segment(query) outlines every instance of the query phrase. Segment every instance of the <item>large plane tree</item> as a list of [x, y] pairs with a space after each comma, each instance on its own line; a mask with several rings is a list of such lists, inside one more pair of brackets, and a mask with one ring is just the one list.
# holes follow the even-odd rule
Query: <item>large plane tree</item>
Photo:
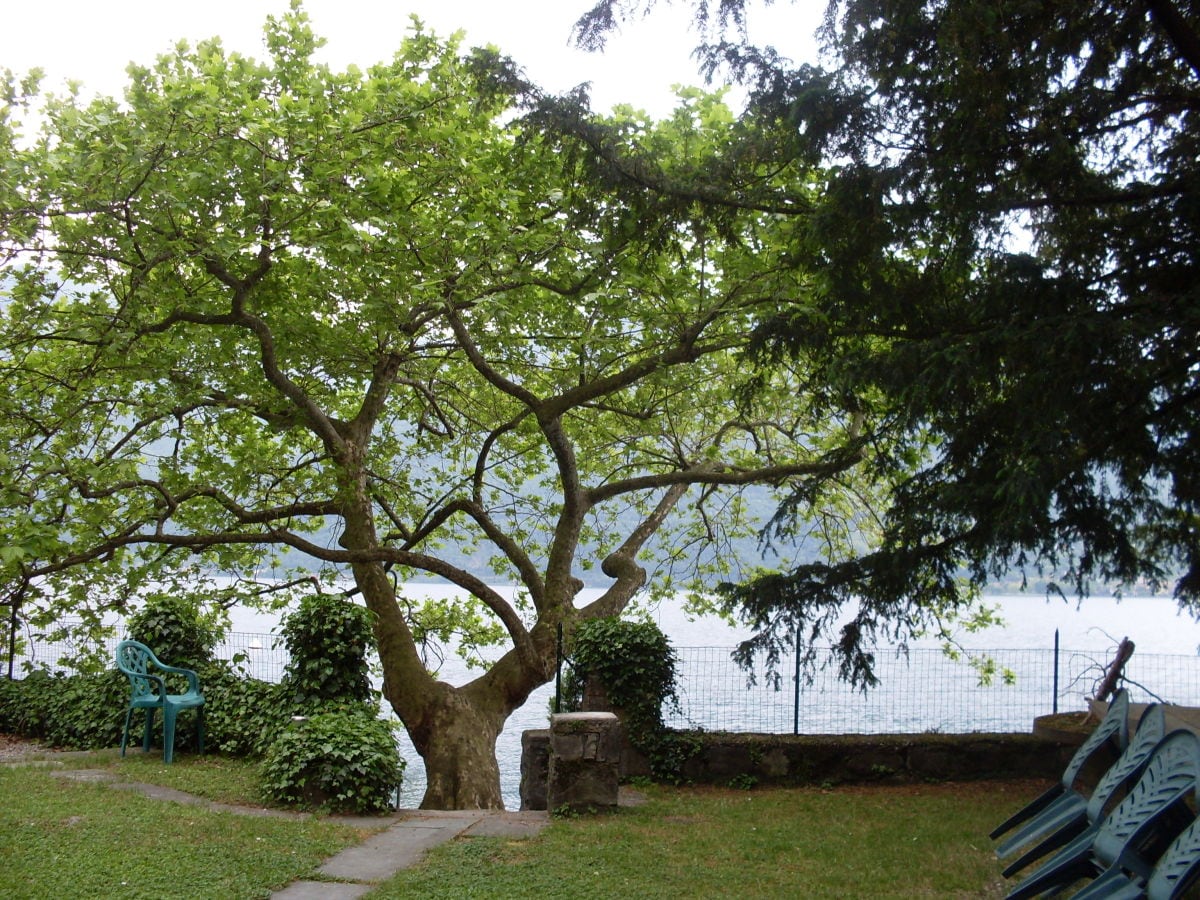
[[[139, 587], [192, 570], [281, 578], [295, 562], [349, 581], [373, 614], [385, 698], [407, 728], [428, 772], [425, 808], [501, 806], [494, 742], [508, 715], [554, 673], [556, 627], [622, 611], [654, 578], [702, 571], [673, 566], [717, 545], [738, 509], [730, 494], [753, 484], [807, 483], [811, 499], [839, 498], [862, 453], [866, 402], [813, 391], [803, 368], [788, 361], [765, 373], [748, 371], [741, 354], [755, 325], [813, 300], [806, 274], [775, 249], [787, 221], [771, 209], [706, 210], [700, 203], [659, 204], [649, 192], [611, 190], [616, 180], [637, 186], [636, 173], [607, 172], [594, 144], [529, 114], [539, 98], [508, 62], [416, 29], [389, 63], [337, 72], [313, 61], [319, 42], [297, 10], [267, 24], [267, 62], [226, 53], [217, 41], [179, 46], [150, 66], [134, 66], [123, 98], [42, 97], [10, 78], [0, 137], [0, 251], [5, 261], [0, 341], [3, 574], [7, 599], [95, 613]], [[717, 100], [692, 93], [675, 117], [656, 125], [626, 109], [607, 123], [646, 168], [696, 170], [726, 140], [731, 118]], [[458, 631], [506, 646], [463, 686], [439, 681], [422, 652], [424, 641]], [[396, 585], [420, 576], [456, 586], [464, 599], [440, 605], [412, 604]], [[599, 598], [580, 602], [581, 574], [595, 564]], [[648, 572], [642, 558], [657, 535], [664, 567]], [[769, 177], [804, 182], [804, 171], [783, 166]], [[492, 585], [517, 585], [512, 598]]]

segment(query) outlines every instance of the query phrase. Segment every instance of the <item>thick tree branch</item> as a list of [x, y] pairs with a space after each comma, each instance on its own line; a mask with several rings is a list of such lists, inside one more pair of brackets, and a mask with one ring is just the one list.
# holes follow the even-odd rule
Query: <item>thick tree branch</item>
[[581, 612], [584, 617], [617, 615], [625, 608], [636, 593], [645, 585], [647, 571], [637, 561], [637, 555], [647, 542], [658, 530], [686, 493], [690, 485], [685, 483], [676, 483], [668, 488], [650, 515], [633, 529], [621, 545], [604, 558], [601, 565], [602, 571], [616, 582]]
[[1200, 76], [1200, 36], [1190, 25], [1175, 3], [1170, 0], [1145, 0], [1146, 5], [1155, 21], [1164, 31], [1182, 59], [1186, 61], [1196, 76]]
[[742, 486], [754, 484], [778, 484], [792, 478], [829, 478], [853, 468], [866, 458], [864, 441], [854, 440], [843, 447], [826, 454], [819, 460], [746, 469], [721, 463], [708, 462], [694, 467], [613, 481], [587, 490], [587, 498], [594, 505], [621, 495], [677, 485], [715, 485]]

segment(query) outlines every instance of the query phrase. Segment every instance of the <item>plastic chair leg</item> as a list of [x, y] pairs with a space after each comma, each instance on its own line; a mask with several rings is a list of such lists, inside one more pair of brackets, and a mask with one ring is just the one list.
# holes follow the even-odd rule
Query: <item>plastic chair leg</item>
[[1058, 853], [1010, 891], [1005, 900], [1020, 900], [1046, 894], [1059, 892], [1081, 878], [1094, 877], [1097, 873], [1092, 861], [1091, 850], [1095, 835], [1089, 830], [1079, 835]]
[[[1041, 841], [1078, 819], [1082, 819], [1086, 827], [1087, 800], [1073, 790], [1062, 794], [1035, 816], [1014, 830], [995, 850], [996, 855], [1001, 858], [1011, 856], [1035, 841]], [[1017, 869], [1021, 868], [1030, 860], [1025, 860]]]
[[1079, 816], [1072, 820], [1064, 822], [1057, 830], [1052, 832], [1039, 843], [1011, 862], [1002, 872], [1003, 877], [1009, 878], [1036, 861], [1047, 857], [1054, 851], [1064, 846], [1088, 828], [1086, 817], [1081, 810]]
[[170, 705], [164, 705], [164, 739], [163, 756], [164, 762], [170, 764], [173, 760], [173, 751], [176, 717], [176, 708]]
[[1066, 788], [1063, 784], [1059, 783], [1051, 787], [995, 828], [990, 834], [990, 838], [994, 840], [1037, 815], [1065, 792]]
[[145, 712], [146, 716], [145, 721], [143, 741], [143, 752], [149, 752], [152, 745], [152, 740], [153, 724], [155, 716], [155, 707], [146, 707]]
[[120, 748], [120, 756], [124, 758], [126, 751], [133, 708], [129, 706], [126, 713], [122, 738]]

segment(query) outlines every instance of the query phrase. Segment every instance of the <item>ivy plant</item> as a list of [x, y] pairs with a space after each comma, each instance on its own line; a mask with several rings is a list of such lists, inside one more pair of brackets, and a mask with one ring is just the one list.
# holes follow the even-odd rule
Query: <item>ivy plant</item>
[[648, 758], [655, 779], [673, 782], [680, 781], [683, 764], [699, 749], [695, 735], [667, 730], [663, 716], [664, 706], [679, 711], [677, 687], [677, 657], [666, 635], [652, 621], [635, 622], [609, 617], [587, 621], [579, 625], [574, 634], [572, 652], [574, 692], [578, 693], [593, 678], [602, 687], [611, 707], [619, 712], [632, 745]]
[[128, 617], [126, 627], [128, 637], [149, 646], [158, 658], [167, 664], [196, 670], [213, 661], [214, 649], [224, 636], [227, 626], [223, 612], [205, 611], [203, 597], [195, 595], [152, 593], [147, 596], [144, 605]]
[[282, 638], [290, 656], [283, 682], [298, 713], [324, 701], [370, 701], [374, 694], [369, 678], [367, 651], [372, 644], [372, 615], [367, 609], [339, 596], [324, 594], [313, 594], [302, 599], [297, 609], [286, 617], [281, 629]]
[[262, 768], [264, 792], [276, 802], [336, 812], [371, 813], [390, 809], [403, 776], [405, 762], [399, 755], [391, 724], [379, 718], [375, 707], [364, 702], [329, 708], [310, 716], [297, 716], [283, 730], [267, 750]]

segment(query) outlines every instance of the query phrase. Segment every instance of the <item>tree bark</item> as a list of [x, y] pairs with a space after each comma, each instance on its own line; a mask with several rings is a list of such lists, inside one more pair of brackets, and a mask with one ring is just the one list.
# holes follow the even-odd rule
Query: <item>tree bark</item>
[[421, 725], [410, 729], [410, 736], [425, 765], [427, 782], [426, 790], [420, 805], [422, 809], [504, 809], [499, 770], [495, 751], [497, 738], [503, 726], [504, 715], [480, 709], [462, 690], [438, 682], [436, 697], [431, 700], [429, 715]]

